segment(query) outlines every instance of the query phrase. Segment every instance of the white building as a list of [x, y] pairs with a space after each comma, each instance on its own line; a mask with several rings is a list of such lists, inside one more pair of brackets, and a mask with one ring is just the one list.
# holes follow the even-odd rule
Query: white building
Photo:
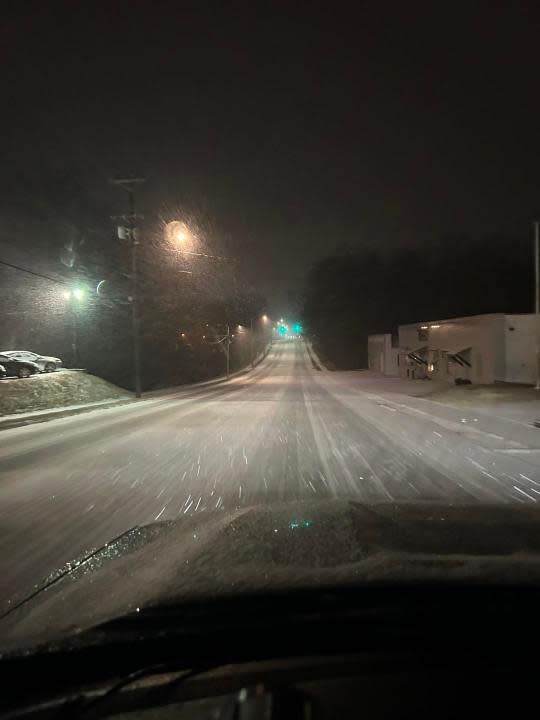
[[411, 379], [429, 377], [452, 381], [458, 378], [481, 384], [491, 384], [495, 382], [506, 382], [531, 384], [536, 382], [537, 363], [536, 352], [540, 329], [538, 318], [533, 314], [510, 315], [500, 314], [487, 314], [403, 325], [399, 327], [400, 375]]
[[369, 369], [383, 374], [389, 376], [399, 376], [399, 348], [394, 346], [392, 342], [392, 335], [388, 333], [386, 334], [377, 334], [368, 336], [368, 365]]

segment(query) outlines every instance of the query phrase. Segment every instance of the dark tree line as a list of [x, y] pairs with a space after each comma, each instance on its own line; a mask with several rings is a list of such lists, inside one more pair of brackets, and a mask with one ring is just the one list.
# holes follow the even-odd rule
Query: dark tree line
[[401, 249], [391, 253], [343, 250], [316, 263], [308, 274], [303, 303], [303, 319], [305, 329], [323, 355], [338, 367], [345, 368], [365, 367], [367, 360], [367, 336], [372, 333], [395, 332], [400, 324], [495, 312], [524, 313], [533, 311], [533, 264], [531, 240], [525, 234], [521, 237], [492, 236], [477, 244], [465, 238], [451, 238], [429, 249]]

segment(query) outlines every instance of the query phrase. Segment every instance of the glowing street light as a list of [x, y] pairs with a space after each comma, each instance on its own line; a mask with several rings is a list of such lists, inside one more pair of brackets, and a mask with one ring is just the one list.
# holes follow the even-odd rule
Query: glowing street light
[[166, 224], [165, 229], [165, 234], [168, 241], [175, 245], [182, 247], [193, 241], [193, 236], [188, 227], [183, 221], [173, 221]]
[[85, 291], [80, 288], [74, 288], [73, 290], [69, 289], [62, 290], [62, 297], [67, 300], [73, 299], [79, 301], [83, 300], [85, 295]]

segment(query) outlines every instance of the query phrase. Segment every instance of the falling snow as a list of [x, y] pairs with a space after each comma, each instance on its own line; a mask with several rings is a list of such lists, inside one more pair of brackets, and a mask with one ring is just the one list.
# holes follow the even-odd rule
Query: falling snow
[[459, 410], [419, 398], [363, 392], [361, 381], [350, 373], [315, 372], [303, 344], [282, 343], [254, 371], [210, 391], [203, 388], [186, 400], [178, 392], [157, 402], [77, 416], [3, 432], [0, 440], [3, 480], [0, 489], [0, 521], [4, 529], [1, 568], [4, 577], [2, 601], [12, 600], [13, 587], [19, 594], [90, 547], [98, 547], [134, 526], [232, 511], [236, 508], [290, 501], [322, 502], [343, 498], [366, 503], [431, 501], [450, 505], [495, 503], [536, 506], [540, 497], [540, 437], [537, 431], [477, 411], [468, 423]]

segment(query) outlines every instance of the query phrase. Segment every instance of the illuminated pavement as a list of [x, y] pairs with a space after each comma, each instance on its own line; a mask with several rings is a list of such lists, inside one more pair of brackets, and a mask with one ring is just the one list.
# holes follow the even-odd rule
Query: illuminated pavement
[[240, 506], [304, 499], [352, 498], [362, 502], [514, 503], [535, 505], [540, 499], [540, 431], [517, 423], [454, 409], [423, 399], [363, 392], [360, 381], [351, 380], [351, 374], [316, 371], [302, 342], [277, 344], [264, 363], [251, 373], [221, 385], [193, 389], [129, 405], [5, 431], [0, 434], [0, 537], [1, 605], [24, 596], [53, 570], [88, 550], [101, 545], [134, 525], [181, 517], [193, 513], [226, 512]]

